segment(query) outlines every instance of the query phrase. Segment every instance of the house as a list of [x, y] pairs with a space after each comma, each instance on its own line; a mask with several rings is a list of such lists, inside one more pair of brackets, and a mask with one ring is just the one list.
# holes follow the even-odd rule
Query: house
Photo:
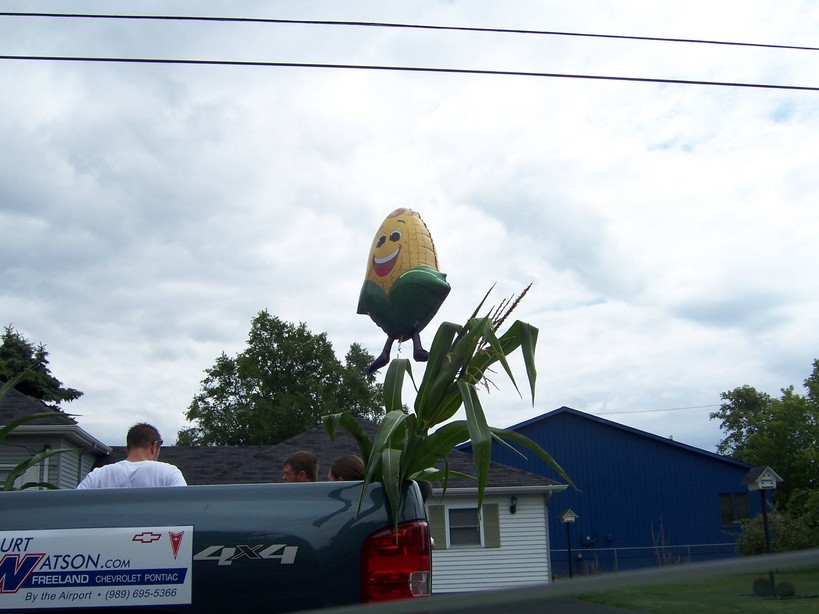
[[[474, 480], [459, 478], [450, 480], [445, 489], [437, 483], [427, 504], [430, 527], [435, 545], [433, 552], [433, 594], [508, 588], [551, 581], [552, 572], [550, 535], [548, 531], [550, 512], [554, 507], [552, 496], [557, 493], [562, 500], [567, 484], [491, 461], [480, 518], [477, 511], [478, 495]], [[448, 457], [449, 468], [460, 473], [474, 474], [473, 458], [468, 454], [455, 450]]]
[[[576, 489], [570, 487], [560, 498], [560, 509], [548, 516], [553, 570], [557, 575], [636, 568], [671, 563], [708, 560], [733, 556], [740, 522], [761, 512], [761, 500], [750, 496], [743, 480], [752, 466], [732, 459], [566, 407], [562, 407], [509, 428], [537, 442], [552, 456], [574, 482]], [[520, 447], [523, 456], [502, 446], [493, 446], [492, 460], [557, 480], [559, 475], [544, 462]], [[467, 443], [459, 448], [469, 453]]]
[[74, 488], [79, 481], [93, 466], [99, 456], [111, 453], [111, 448], [102, 443], [79, 427], [75, 419], [68, 414], [54, 409], [13, 389], [0, 402], [0, 426], [8, 425], [15, 419], [40, 413], [50, 413], [54, 415], [21, 424], [0, 441], [0, 478], [4, 482], [12, 469], [39, 452], [67, 447], [70, 451], [48, 457], [38, 464], [29, 468], [25, 474], [15, 480], [15, 488], [27, 482], [46, 482], [61, 488]]

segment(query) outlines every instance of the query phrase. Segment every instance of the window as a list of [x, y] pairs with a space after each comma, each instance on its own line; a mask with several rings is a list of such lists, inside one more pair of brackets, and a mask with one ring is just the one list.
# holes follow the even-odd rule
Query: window
[[477, 508], [451, 508], [448, 510], [449, 520], [449, 545], [451, 548], [475, 546], [481, 546], [481, 534], [478, 515]]
[[479, 524], [479, 520], [476, 507], [451, 507], [444, 505], [428, 505], [428, 515], [431, 535], [433, 539], [437, 550], [445, 550], [449, 548], [467, 548], [472, 547], [501, 548], [499, 507], [497, 503], [484, 503]]
[[[19, 489], [24, 484], [28, 482], [41, 482], [40, 471], [42, 466], [38, 464], [28, 468], [25, 473], [16, 478], [13, 485], [15, 489]], [[0, 477], [4, 483], [10, 473], [17, 466], [13, 465], [0, 465]], [[0, 483], [0, 488], [2, 488], [2, 483]]]
[[720, 501], [720, 512], [723, 525], [731, 525], [750, 518], [748, 499], [747, 491], [739, 493], [722, 493], [719, 495]]

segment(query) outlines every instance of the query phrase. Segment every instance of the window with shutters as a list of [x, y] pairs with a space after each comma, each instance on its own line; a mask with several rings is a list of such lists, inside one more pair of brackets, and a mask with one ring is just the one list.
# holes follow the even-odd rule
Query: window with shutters
[[499, 511], [497, 504], [484, 504], [479, 518], [477, 507], [430, 505], [428, 511], [430, 529], [436, 549], [479, 548], [497, 548], [501, 547], [500, 540]]

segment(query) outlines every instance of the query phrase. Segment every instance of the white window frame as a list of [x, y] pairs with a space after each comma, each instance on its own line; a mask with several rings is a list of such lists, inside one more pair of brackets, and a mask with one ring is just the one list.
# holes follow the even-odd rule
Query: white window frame
[[[463, 505], [446, 505], [445, 512], [447, 547], [449, 549], [476, 549], [485, 547], [484, 527], [483, 516], [483, 510], [478, 515], [477, 505], [470, 507]], [[451, 511], [467, 511], [473, 515], [475, 519], [480, 542], [479, 544], [453, 544], [452, 541]], [[465, 526], [453, 528], [471, 528], [471, 525]]]
[[[16, 478], [13, 485], [15, 489], [19, 489], [24, 484], [28, 482], [41, 482], [41, 472], [43, 468], [43, 462], [41, 462], [29, 467], [24, 473]], [[2, 481], [0, 484], [4, 484], [10, 472], [17, 467], [17, 464], [6, 464], [0, 464], [0, 476], [2, 476]]]

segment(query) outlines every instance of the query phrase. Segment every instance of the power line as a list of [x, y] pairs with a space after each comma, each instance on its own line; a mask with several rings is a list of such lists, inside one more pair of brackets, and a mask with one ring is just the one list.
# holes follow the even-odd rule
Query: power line
[[659, 412], [678, 411], [698, 409], [721, 407], [719, 404], [712, 404], [708, 405], [693, 406], [670, 408], [653, 409], [641, 410], [629, 410], [597, 413], [593, 415], [610, 415], [629, 414], [652, 413]]
[[813, 86], [786, 85], [740, 82], [730, 82], [621, 76], [540, 72], [433, 67], [378, 65], [363, 65], [291, 62], [221, 60], [207, 60], [160, 58], [90, 57], [74, 56], [0, 55], [0, 60], [21, 61], [38, 61], [102, 63], [158, 64], [208, 66], [267, 67], [352, 70], [458, 74], [578, 79], [585, 80], [599, 80], [680, 85], [691, 85], [801, 91], [819, 91], [819, 87]]
[[133, 15], [31, 12], [0, 12], [0, 16], [13, 17], [58, 18], [124, 20], [182, 21], [305, 25], [363, 27], [433, 30], [528, 35], [578, 37], [626, 40], [749, 47], [788, 50], [819, 51], [819, 47], [701, 39], [605, 34], [542, 30], [497, 28], [380, 22], [325, 20], [306, 20], [262, 18], [164, 15]]

